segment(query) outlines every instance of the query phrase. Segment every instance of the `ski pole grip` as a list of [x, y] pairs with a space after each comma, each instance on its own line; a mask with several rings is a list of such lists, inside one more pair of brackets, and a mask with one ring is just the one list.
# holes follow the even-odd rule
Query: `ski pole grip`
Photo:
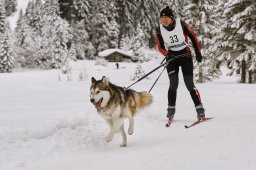
[[166, 55], [165, 57], [160, 64], [160, 65], [163, 64], [163, 63], [166, 59]]

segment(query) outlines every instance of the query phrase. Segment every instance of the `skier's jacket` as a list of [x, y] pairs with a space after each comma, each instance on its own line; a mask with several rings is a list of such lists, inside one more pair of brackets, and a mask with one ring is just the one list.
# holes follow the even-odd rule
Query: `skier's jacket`
[[[161, 24], [161, 25], [156, 28], [156, 38], [158, 46], [158, 50], [165, 56], [169, 55], [174, 56], [181, 55], [185, 53], [190, 54], [191, 51], [188, 45], [188, 36], [191, 40], [196, 54], [196, 58], [202, 58], [201, 51], [200, 53], [201, 48], [200, 44], [198, 40], [194, 31], [190, 28], [188, 24], [184, 22], [184, 21], [177, 18], [178, 19], [174, 19], [170, 25], [166, 27]], [[173, 41], [174, 43], [179, 39], [183, 39], [179, 41], [186, 41], [172, 46], [170, 45]], [[168, 42], [168, 37], [169, 39], [169, 45]], [[174, 34], [180, 34], [178, 35], [174, 36], [176, 35]], [[187, 55], [190, 56], [192, 55]]]

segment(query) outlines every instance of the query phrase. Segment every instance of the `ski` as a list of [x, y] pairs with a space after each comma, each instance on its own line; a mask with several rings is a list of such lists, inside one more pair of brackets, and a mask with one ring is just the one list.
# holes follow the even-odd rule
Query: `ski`
[[205, 118], [198, 120], [190, 125], [185, 125], [185, 128], [189, 128], [194, 126], [198, 124], [209, 120], [213, 118], [214, 117], [208, 117], [210, 118]]
[[169, 127], [173, 120], [171, 119], [173, 118], [169, 119], [168, 120], [166, 124], [166, 127]]

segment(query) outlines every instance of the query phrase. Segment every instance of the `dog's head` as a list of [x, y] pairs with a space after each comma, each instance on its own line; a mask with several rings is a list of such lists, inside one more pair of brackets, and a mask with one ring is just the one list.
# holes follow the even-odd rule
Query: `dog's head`
[[107, 104], [111, 96], [109, 84], [108, 80], [104, 75], [101, 80], [96, 80], [93, 76], [91, 79], [90, 96], [90, 101], [95, 105], [96, 109], [104, 108]]

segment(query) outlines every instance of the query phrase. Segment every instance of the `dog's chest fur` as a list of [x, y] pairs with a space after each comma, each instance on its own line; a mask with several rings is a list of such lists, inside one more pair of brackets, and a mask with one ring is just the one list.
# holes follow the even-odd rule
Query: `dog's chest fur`
[[121, 110], [120, 106], [111, 106], [113, 107], [98, 110], [99, 115], [103, 117], [105, 119], [111, 119], [116, 116], [120, 116], [121, 112]]

